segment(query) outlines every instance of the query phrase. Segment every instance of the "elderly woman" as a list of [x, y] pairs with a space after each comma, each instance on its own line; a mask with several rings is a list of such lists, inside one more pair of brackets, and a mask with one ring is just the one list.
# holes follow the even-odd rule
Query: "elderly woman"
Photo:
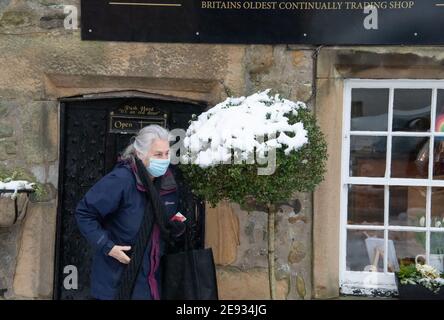
[[166, 243], [178, 237], [184, 232], [185, 226], [182, 220], [177, 221], [177, 190], [175, 180], [169, 167], [170, 161], [168, 131], [158, 125], [151, 125], [142, 129], [125, 151], [115, 168], [95, 184], [78, 204], [75, 215], [80, 231], [94, 248], [94, 254], [91, 275], [91, 294], [93, 298], [102, 300], [117, 299], [141, 299], [145, 300], [160, 299], [160, 277], [159, 262]]

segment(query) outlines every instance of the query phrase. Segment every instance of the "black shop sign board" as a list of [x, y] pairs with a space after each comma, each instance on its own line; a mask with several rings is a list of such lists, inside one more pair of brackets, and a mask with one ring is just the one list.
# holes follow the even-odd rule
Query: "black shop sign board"
[[242, 0], [81, 0], [82, 40], [124, 41], [132, 42], [195, 43], [246, 44], [301, 44], [324, 45], [423, 45], [444, 44], [444, 0], [368, 1], [344, 1]]

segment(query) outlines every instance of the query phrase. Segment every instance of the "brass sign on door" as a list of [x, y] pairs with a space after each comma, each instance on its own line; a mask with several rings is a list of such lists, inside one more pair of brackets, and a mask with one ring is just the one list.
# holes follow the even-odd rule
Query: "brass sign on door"
[[109, 130], [111, 133], [130, 134], [136, 133], [144, 127], [152, 124], [156, 124], [166, 128], [167, 114], [160, 111], [154, 107], [142, 105], [129, 105], [127, 104], [110, 113], [110, 123]]

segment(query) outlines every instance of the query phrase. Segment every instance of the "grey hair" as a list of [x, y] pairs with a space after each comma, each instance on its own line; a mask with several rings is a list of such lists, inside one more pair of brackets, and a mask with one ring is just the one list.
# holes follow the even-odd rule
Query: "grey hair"
[[158, 125], [150, 125], [141, 129], [135, 137], [133, 138], [131, 143], [127, 146], [122, 155], [122, 160], [127, 160], [135, 156], [137, 151], [138, 152], [144, 155], [149, 151], [153, 142], [158, 139], [163, 140], [169, 141], [169, 132], [164, 128]]

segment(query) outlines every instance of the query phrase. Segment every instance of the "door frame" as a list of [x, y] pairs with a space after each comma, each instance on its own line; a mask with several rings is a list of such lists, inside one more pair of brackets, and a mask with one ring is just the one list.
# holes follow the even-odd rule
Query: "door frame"
[[58, 182], [57, 197], [56, 231], [55, 237], [54, 256], [53, 294], [52, 295], [53, 300], [60, 300], [61, 292], [60, 293], [61, 275], [61, 261], [60, 257], [62, 241], [61, 234], [62, 213], [64, 177], [63, 173], [65, 164], [65, 156], [66, 114], [67, 103], [74, 101], [84, 101], [114, 99], [137, 98], [144, 99], [161, 100], [196, 105], [196, 107], [204, 110], [208, 108], [208, 103], [204, 101], [200, 101], [148, 93], [135, 90], [129, 91], [119, 91], [90, 94], [85, 95], [61, 98], [59, 100], [59, 135], [60, 137], [58, 154], [59, 162], [58, 174], [59, 176]]
[[59, 109], [59, 135], [60, 139], [59, 144], [59, 166], [58, 171], [59, 179], [58, 177], [57, 202], [56, 225], [54, 264], [53, 298], [55, 300], [60, 300], [60, 290], [59, 286], [60, 276], [60, 263], [61, 231], [61, 223], [62, 207], [63, 197], [62, 197], [64, 190], [63, 191], [64, 179], [63, 170], [65, 161], [64, 157], [65, 141], [65, 127], [66, 105], [65, 101], [60, 100]]

